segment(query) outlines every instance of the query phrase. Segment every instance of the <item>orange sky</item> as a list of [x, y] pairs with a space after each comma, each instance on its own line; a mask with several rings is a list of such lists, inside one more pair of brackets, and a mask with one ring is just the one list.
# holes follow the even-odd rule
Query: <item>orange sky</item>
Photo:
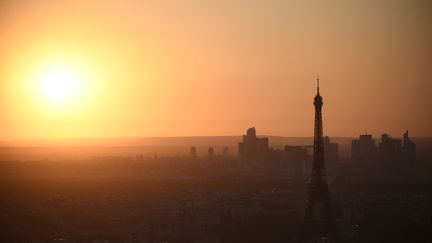
[[[247, 127], [256, 126], [259, 134], [290, 136], [313, 136], [313, 100], [316, 76], [321, 76], [321, 90], [324, 100], [324, 133], [331, 136], [354, 136], [366, 132], [378, 136], [385, 132], [399, 137], [407, 128], [413, 136], [432, 136], [432, 60], [432, 4], [428, 1], [275, 1], [108, 1], [0, 1], [0, 140], [36, 138], [98, 137], [133, 136], [236, 135], [244, 133]], [[43, 97], [36, 85], [39, 76], [57, 64], [76, 71], [84, 88], [66, 104], [54, 104]]]

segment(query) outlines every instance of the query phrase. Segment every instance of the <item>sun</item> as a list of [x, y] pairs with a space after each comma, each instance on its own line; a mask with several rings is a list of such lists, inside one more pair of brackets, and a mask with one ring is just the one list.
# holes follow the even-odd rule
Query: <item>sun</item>
[[73, 102], [79, 96], [82, 91], [83, 87], [83, 81], [81, 76], [79, 72], [69, 67], [59, 66], [55, 66], [57, 67], [52, 67], [42, 73], [41, 74], [38, 82], [39, 90], [40, 95], [43, 96], [46, 101], [52, 104], [57, 105]]
[[32, 65], [27, 74], [25, 86], [32, 103], [29, 103], [28, 110], [33, 110], [49, 116], [62, 118], [76, 116], [84, 112], [88, 112], [94, 103], [95, 99], [98, 94], [97, 89], [100, 78], [96, 73], [97, 69], [86, 61], [86, 59], [82, 60], [77, 58], [58, 58], [42, 59]]

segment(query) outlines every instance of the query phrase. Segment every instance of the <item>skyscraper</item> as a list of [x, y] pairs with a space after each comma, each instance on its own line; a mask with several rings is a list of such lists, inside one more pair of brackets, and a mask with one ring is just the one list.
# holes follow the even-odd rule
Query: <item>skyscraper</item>
[[387, 134], [383, 134], [382, 137], [380, 145], [379, 143], [380, 158], [381, 162], [385, 165], [394, 167], [400, 164], [401, 160], [402, 149], [401, 140], [392, 138], [392, 137]]
[[301, 146], [287, 146], [289, 145], [285, 146], [285, 152], [286, 160], [289, 166], [294, 170], [297, 175], [303, 175], [303, 170], [308, 157], [307, 154], [307, 150], [305, 147]]
[[214, 154], [214, 148], [213, 147], [209, 147], [208, 150], [208, 158], [210, 161], [213, 160]]
[[243, 141], [238, 144], [239, 152], [239, 157], [241, 161], [246, 162], [254, 161], [262, 159], [268, 154], [269, 150], [269, 145], [268, 138], [260, 138], [256, 137], [256, 134], [255, 127], [253, 127], [248, 129], [246, 135], [243, 135]]
[[363, 162], [369, 162], [374, 160], [376, 156], [375, 140], [371, 137], [373, 136], [368, 134], [364, 134], [359, 136], [359, 139], [356, 140], [352, 140], [351, 149], [352, 147], [352, 158], [354, 161]]
[[408, 136], [408, 131], [406, 131], [403, 136], [403, 146], [402, 151], [403, 149], [403, 156], [404, 162], [408, 163], [410, 164], [415, 162], [416, 160], [416, 144], [413, 142], [411, 140]]
[[308, 199], [305, 211], [304, 220], [305, 237], [312, 240], [324, 238], [334, 242], [339, 242], [339, 236], [336, 222], [332, 210], [331, 206], [326, 174], [324, 150], [322, 115], [322, 98], [319, 92], [319, 77], [317, 80], [317, 93], [314, 99], [315, 114], [314, 135], [314, 147], [313, 156], [312, 173], [308, 188]]
[[324, 151], [327, 165], [328, 164], [333, 162], [337, 162], [339, 159], [339, 144], [337, 143], [333, 143], [331, 142], [329, 137], [327, 136], [325, 136], [323, 140]]
[[191, 147], [190, 150], [190, 155], [192, 158], [196, 158], [197, 156], [196, 151], [196, 147]]

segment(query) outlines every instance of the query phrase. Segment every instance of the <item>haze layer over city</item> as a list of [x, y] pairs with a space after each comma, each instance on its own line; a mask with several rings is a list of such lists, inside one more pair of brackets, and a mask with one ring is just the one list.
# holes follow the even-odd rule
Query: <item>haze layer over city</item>
[[432, 242], [432, 98], [430, 94], [432, 71], [432, 3], [423, 0], [407, 1], [224, 1], [70, 1], [0, 1], [0, 183], [0, 242], [147, 242], [151, 243], [180, 242], [224, 243], [229, 242], [339, 242]]

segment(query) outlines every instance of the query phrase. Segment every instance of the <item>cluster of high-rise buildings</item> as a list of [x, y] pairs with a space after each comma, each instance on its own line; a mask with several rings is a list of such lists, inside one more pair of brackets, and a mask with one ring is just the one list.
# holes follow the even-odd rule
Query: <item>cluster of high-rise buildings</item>
[[[205, 157], [209, 160], [214, 160], [212, 159], [216, 156], [214, 147], [208, 147], [207, 152], [207, 157]], [[191, 147], [190, 150], [190, 156], [195, 159], [198, 158], [197, 152], [197, 148], [195, 147]], [[223, 146], [221, 155], [224, 159], [225, 158], [229, 155], [229, 151], [228, 147], [224, 147]]]
[[[240, 162], [287, 162], [287, 164], [291, 164], [300, 171], [308, 160], [308, 152], [312, 149], [315, 153], [317, 141], [320, 145], [320, 154], [322, 154], [326, 163], [330, 164], [339, 160], [339, 144], [330, 141], [328, 136], [323, 137], [321, 114], [322, 98], [319, 92], [319, 79], [317, 79], [317, 94], [314, 99], [315, 113], [315, 129], [321, 134], [314, 134], [314, 145], [294, 146], [286, 145], [284, 150], [269, 148], [269, 139], [266, 137], [257, 137], [255, 127], [248, 128], [245, 135], [242, 136], [242, 141], [238, 143], [238, 154]], [[403, 140], [393, 138], [387, 134], [382, 134], [380, 143], [376, 146], [375, 140], [372, 135], [366, 134], [360, 135], [359, 138], [351, 141], [351, 159], [356, 162], [367, 164], [371, 162], [379, 161], [384, 165], [397, 165], [414, 163], [416, 160], [416, 144], [408, 137], [408, 130], [403, 135]], [[214, 147], [208, 147], [207, 159], [211, 160], [215, 157]], [[191, 147], [190, 154], [193, 158], [197, 158], [197, 152], [195, 147]], [[228, 148], [224, 147], [222, 151], [222, 157], [228, 156]]]
[[[307, 161], [309, 150], [314, 148], [310, 145], [296, 146], [286, 145], [283, 151], [277, 149], [273, 149], [269, 147], [269, 141], [267, 137], [257, 137], [255, 127], [247, 129], [246, 135], [243, 135], [242, 140], [238, 145], [238, 153], [240, 161], [244, 162], [259, 161], [280, 160], [284, 160], [288, 162], [305, 162]], [[327, 135], [323, 140], [324, 151], [326, 155], [326, 160], [330, 163], [339, 160], [339, 144], [331, 142], [329, 137]]]
[[406, 131], [403, 136], [403, 140], [393, 138], [387, 134], [383, 134], [381, 137], [381, 141], [376, 147], [376, 143], [372, 136], [368, 134], [360, 135], [358, 139], [352, 141], [352, 160], [362, 163], [366, 163], [378, 160], [384, 164], [388, 164], [413, 163], [416, 161], [416, 144], [410, 139], [408, 135], [408, 131]]
[[[379, 161], [384, 165], [410, 164], [416, 162], [416, 144], [409, 138], [408, 131], [404, 133], [402, 140], [394, 138], [387, 134], [383, 134], [380, 141], [377, 142], [370, 134], [361, 134], [358, 139], [351, 140], [351, 158], [354, 162], [366, 164]], [[283, 160], [289, 163], [306, 162], [313, 146], [309, 145], [296, 146], [286, 145], [283, 152], [269, 147], [269, 139], [266, 137], [257, 137], [255, 127], [247, 129], [246, 135], [243, 135], [242, 140], [238, 145], [238, 154], [240, 162]], [[323, 139], [323, 145], [326, 162], [331, 163], [339, 161], [339, 144], [330, 141], [330, 137], [326, 136]]]

